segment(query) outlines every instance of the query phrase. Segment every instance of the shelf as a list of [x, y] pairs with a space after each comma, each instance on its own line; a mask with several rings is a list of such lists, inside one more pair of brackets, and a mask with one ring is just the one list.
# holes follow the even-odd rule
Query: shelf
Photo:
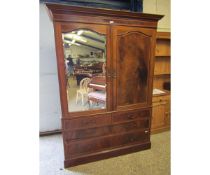
[[171, 56], [172, 55], [155, 55], [155, 57], [159, 58], [164, 57], [162, 58], [167, 58], [167, 56], [169, 60]]
[[170, 46], [171, 48], [170, 36], [170, 32], [157, 32], [156, 43], [155, 61], [153, 81], [153, 85], [152, 112], [152, 120], [151, 129], [152, 133], [165, 130], [170, 128], [170, 104], [171, 74], [171, 53]]
[[157, 32], [156, 40], [157, 39], [165, 39], [170, 40], [171, 39], [170, 32]]
[[162, 75], [155, 75], [154, 78], [153, 84], [153, 88], [164, 89], [164, 83], [169, 82], [170, 82], [171, 76], [170, 74], [164, 74]]
[[157, 32], [156, 41], [156, 47], [155, 58], [154, 75], [153, 88], [162, 89], [164, 89], [164, 87], [163, 87], [166, 82], [170, 82], [171, 76], [171, 51], [170, 46], [171, 48], [170, 36], [170, 32]]
[[154, 73], [154, 76], [161, 76], [166, 75], [170, 75], [172, 73], [167, 73], [169, 72], [165, 73]]
[[171, 70], [170, 65], [170, 59], [167, 58], [166, 60], [165, 57], [159, 57], [159, 58], [155, 60], [155, 64], [154, 73], [155, 75], [170, 74], [171, 71], [169, 70]]
[[170, 51], [171, 53], [170, 48], [170, 40], [160, 40], [162, 39], [156, 41], [156, 46], [155, 55], [158, 56], [169, 56], [171, 55]]

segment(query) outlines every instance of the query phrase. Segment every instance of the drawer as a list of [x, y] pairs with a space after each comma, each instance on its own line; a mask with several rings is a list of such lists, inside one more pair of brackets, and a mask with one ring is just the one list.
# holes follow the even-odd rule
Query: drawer
[[170, 96], [168, 95], [164, 95], [162, 96], [157, 96], [152, 98], [152, 102], [158, 102], [169, 101], [170, 100]]
[[140, 142], [144, 143], [149, 141], [150, 139], [150, 135], [149, 130], [146, 130], [142, 131], [138, 131], [130, 133], [118, 135], [110, 136], [102, 137], [104, 138], [89, 139], [81, 141], [67, 142], [65, 142], [65, 149], [67, 154], [65, 155], [68, 157], [64, 157], [67, 159], [72, 156], [75, 157], [79, 155], [91, 153], [104, 150], [118, 147], [135, 143]]
[[64, 131], [63, 134], [64, 140], [68, 141], [69, 140], [80, 139], [84, 139], [94, 137], [102, 136], [106, 135], [111, 134], [111, 126], [103, 126], [99, 127], [86, 129], [72, 130], [68, 131]]
[[123, 113], [121, 112], [113, 114], [113, 118], [112, 119], [113, 123], [115, 123], [127, 121], [138, 119], [145, 118], [149, 118], [150, 116], [150, 110], [143, 110], [139, 111], [134, 111], [127, 113]]
[[69, 157], [65, 157], [66, 159], [71, 158], [78, 155], [81, 155], [89, 153], [98, 152], [96, 151], [107, 149], [111, 147], [111, 144], [112, 140], [110, 138], [112, 137], [104, 137], [100, 138], [95, 138], [89, 139], [78, 141], [72, 141], [68, 142], [68, 141], [64, 143], [65, 145], [65, 152], [68, 153], [64, 155]]
[[144, 130], [132, 132], [117, 136], [114, 137], [113, 140], [112, 146], [115, 147], [131, 144], [137, 142], [142, 142], [142, 143], [146, 142], [150, 140], [150, 134], [148, 129], [146, 129]]
[[149, 119], [144, 119], [146, 120], [141, 120], [129, 122], [121, 124], [115, 125], [112, 127], [112, 133], [115, 134], [119, 134], [125, 132], [129, 132], [133, 130], [144, 129], [150, 128], [149, 127]]
[[102, 115], [87, 117], [83, 117], [75, 119], [70, 119], [72, 120], [66, 119], [64, 119], [63, 122], [63, 128], [64, 132], [66, 130], [70, 130], [86, 128], [92, 128], [97, 126], [110, 125], [111, 123], [111, 116], [106, 114]]
[[84, 139], [94, 137], [98, 137], [113, 134], [120, 134], [124, 132], [128, 132], [133, 130], [144, 129], [149, 128], [149, 119], [144, 119], [146, 120], [142, 120], [136, 121], [128, 122], [111, 126], [104, 126], [93, 128], [83, 129], [73, 130], [69, 130], [63, 131], [63, 136], [66, 141], [78, 139]]

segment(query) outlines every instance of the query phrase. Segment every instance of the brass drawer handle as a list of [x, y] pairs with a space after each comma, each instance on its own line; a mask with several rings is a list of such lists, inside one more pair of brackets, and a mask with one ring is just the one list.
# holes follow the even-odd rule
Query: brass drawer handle
[[145, 130], [145, 134], [146, 134], [150, 131]]

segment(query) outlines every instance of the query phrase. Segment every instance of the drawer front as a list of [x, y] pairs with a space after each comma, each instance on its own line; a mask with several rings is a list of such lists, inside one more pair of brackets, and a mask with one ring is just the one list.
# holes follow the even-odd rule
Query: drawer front
[[111, 134], [120, 134], [124, 132], [128, 132], [133, 130], [144, 129], [149, 128], [149, 120], [147, 119], [143, 120], [136, 121], [128, 122], [122, 124], [118, 124], [111, 126], [104, 126], [93, 128], [85, 129], [73, 130], [69, 130], [63, 131], [63, 136], [66, 141], [78, 139], [84, 139], [88, 138], [95, 137], [103, 136]]
[[150, 110], [143, 110], [141, 111], [125, 113], [121, 113], [121, 112], [113, 114], [113, 118], [112, 119], [113, 123], [123, 122], [133, 120], [144, 118], [149, 118], [150, 116]]
[[123, 135], [115, 136], [112, 146], [115, 147], [129, 144], [137, 142], [142, 142], [142, 143], [146, 142], [150, 140], [149, 138], [150, 138], [149, 130], [146, 129], [142, 131], [131, 132], [133, 133], [128, 133]]
[[169, 95], [166, 95], [162, 96], [157, 96], [152, 98], [152, 102], [158, 102], [169, 101], [170, 99]]
[[110, 137], [104, 137], [106, 138], [101, 138], [89, 139], [80, 141], [76, 141], [66, 142], [65, 145], [66, 150], [67, 154], [64, 155], [69, 157], [66, 158], [71, 158], [71, 156], [75, 156], [84, 154], [91, 153], [101, 150], [110, 148], [111, 146], [111, 141]]
[[83, 117], [76, 119], [66, 120], [68, 119], [63, 120], [63, 127], [64, 131], [66, 130], [70, 130], [86, 128], [90, 128], [98, 126], [110, 125], [111, 123], [111, 116], [109, 115], [105, 114], [103, 115], [94, 116], [88, 117]]
[[141, 131], [138, 131], [130, 133], [118, 135], [110, 136], [105, 137], [101, 138], [92, 139], [80, 141], [70, 142], [65, 142], [66, 154], [67, 152], [66, 156], [69, 156], [68, 158], [71, 156], [75, 156], [85, 154], [91, 153], [104, 150], [118, 147], [130, 144], [137, 142], [139, 143], [140, 142], [144, 143], [148, 141], [149, 141], [149, 130], [145, 130]]
[[145, 119], [145, 120], [134, 121], [121, 124], [115, 125], [112, 127], [112, 133], [115, 134], [120, 134], [120, 133], [132, 131], [132, 130], [145, 129], [149, 128], [149, 119]]
[[107, 135], [111, 133], [111, 126], [104, 126], [95, 128], [84, 129], [69, 131], [64, 131], [63, 134], [64, 140], [69, 141], [67, 140], [82, 139], [94, 137], [102, 136]]

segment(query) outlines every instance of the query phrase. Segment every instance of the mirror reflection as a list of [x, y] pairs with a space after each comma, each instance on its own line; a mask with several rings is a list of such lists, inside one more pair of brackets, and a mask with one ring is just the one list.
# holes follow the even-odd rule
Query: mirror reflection
[[89, 30], [82, 29], [62, 34], [64, 53], [65, 58], [66, 78], [67, 84], [66, 84], [68, 103], [68, 108], [69, 112], [83, 111], [95, 109], [102, 109], [106, 108], [106, 54], [106, 40], [105, 36]]

